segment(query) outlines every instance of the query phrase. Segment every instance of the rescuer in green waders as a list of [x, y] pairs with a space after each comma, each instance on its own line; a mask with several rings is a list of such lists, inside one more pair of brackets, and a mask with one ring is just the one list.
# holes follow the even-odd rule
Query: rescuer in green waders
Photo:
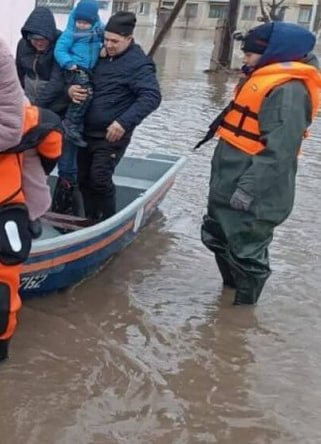
[[298, 156], [302, 142], [312, 121], [318, 110], [321, 79], [316, 59], [311, 52], [315, 44], [315, 38], [312, 33], [292, 23], [274, 22], [257, 26], [241, 37], [244, 56], [243, 77], [236, 88], [233, 100], [212, 123], [208, 133], [196, 148], [216, 134], [220, 138], [213, 154], [207, 213], [204, 218], [201, 230], [202, 241], [209, 250], [213, 252], [225, 285], [236, 289], [234, 305], [243, 305], [256, 303], [271, 272], [269, 262], [268, 247], [272, 240], [274, 228], [283, 222], [289, 215], [293, 207]]

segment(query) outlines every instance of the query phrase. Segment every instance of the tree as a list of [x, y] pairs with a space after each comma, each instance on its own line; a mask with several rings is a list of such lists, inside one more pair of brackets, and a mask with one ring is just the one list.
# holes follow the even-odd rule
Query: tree
[[285, 5], [284, 4], [285, 0], [272, 0], [272, 3], [268, 3], [264, 6], [263, 0], [260, 0], [261, 17], [258, 19], [261, 21], [267, 23], [271, 21], [282, 21], [284, 17], [285, 10], [289, 8], [289, 6]]

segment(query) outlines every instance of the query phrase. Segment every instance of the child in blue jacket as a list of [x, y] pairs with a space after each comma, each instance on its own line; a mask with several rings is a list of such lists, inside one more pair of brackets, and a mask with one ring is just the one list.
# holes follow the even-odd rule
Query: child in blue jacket
[[66, 29], [58, 39], [55, 48], [54, 54], [58, 63], [65, 71], [66, 84], [70, 85], [74, 84], [79, 85], [87, 89], [88, 93], [87, 99], [79, 104], [71, 103], [68, 108], [63, 123], [66, 139], [78, 146], [83, 147], [87, 145], [82, 136], [84, 116], [92, 98], [91, 70], [95, 65], [99, 56], [102, 44], [103, 34], [102, 24], [99, 18], [98, 11], [98, 2], [95, 0], [80, 0], [75, 9], [71, 12]]

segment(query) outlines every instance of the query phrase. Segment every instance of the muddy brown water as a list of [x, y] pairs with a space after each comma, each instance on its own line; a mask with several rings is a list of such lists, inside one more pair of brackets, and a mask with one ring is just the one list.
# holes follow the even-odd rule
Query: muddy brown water
[[[187, 162], [171, 191], [150, 224], [132, 245], [114, 258], [100, 274], [70, 291], [26, 302], [22, 311], [20, 325], [11, 346], [11, 360], [0, 368], [0, 444], [208, 444], [314, 444], [321, 443], [320, 413], [321, 409], [321, 295], [320, 260], [321, 238], [321, 120], [317, 119], [300, 161], [295, 209], [289, 220], [276, 231], [271, 254], [273, 272], [257, 308], [234, 308], [231, 304], [232, 294], [221, 291], [221, 281], [210, 253], [205, 250], [199, 240], [200, 221], [205, 208], [212, 144], [195, 155], [190, 150], [215, 113], [226, 103], [233, 87], [233, 79], [224, 74], [208, 76], [202, 72], [208, 67], [212, 37], [208, 32], [173, 31], [156, 56], [164, 99], [161, 108], [137, 130], [129, 152], [140, 155], [153, 151], [186, 155]], [[148, 47], [152, 31], [138, 29], [138, 38]]]

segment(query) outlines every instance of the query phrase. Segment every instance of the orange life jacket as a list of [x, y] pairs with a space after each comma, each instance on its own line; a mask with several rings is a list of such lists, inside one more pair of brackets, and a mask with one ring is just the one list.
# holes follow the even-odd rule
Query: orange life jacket
[[[1, 183], [0, 190], [0, 206], [11, 203], [24, 203], [25, 200], [22, 188], [22, 170], [23, 152], [27, 149], [36, 148], [39, 154], [50, 159], [56, 159], [61, 155], [62, 143], [62, 134], [59, 130], [56, 120], [51, 122], [46, 116], [47, 111], [34, 106], [26, 106], [25, 109], [23, 136], [22, 141], [15, 147], [11, 148], [7, 151], [0, 153], [0, 179]], [[43, 113], [45, 118], [41, 118]]]
[[24, 136], [23, 139], [19, 145], [24, 150], [31, 148], [36, 148], [39, 155], [40, 155], [52, 160], [57, 159], [61, 156], [63, 139], [63, 134], [60, 121], [60, 118], [51, 111], [33, 106], [25, 106]]
[[266, 97], [274, 88], [291, 80], [300, 80], [304, 82], [310, 94], [312, 105], [312, 118], [316, 115], [320, 103], [321, 75], [317, 69], [312, 66], [298, 62], [287, 62], [283, 63], [277, 63], [265, 66], [256, 70], [236, 93], [228, 111], [215, 134], [228, 142], [235, 147], [251, 155], [255, 155], [262, 151], [265, 147], [261, 140], [261, 135], [259, 126], [258, 115], [262, 107], [263, 102]]

